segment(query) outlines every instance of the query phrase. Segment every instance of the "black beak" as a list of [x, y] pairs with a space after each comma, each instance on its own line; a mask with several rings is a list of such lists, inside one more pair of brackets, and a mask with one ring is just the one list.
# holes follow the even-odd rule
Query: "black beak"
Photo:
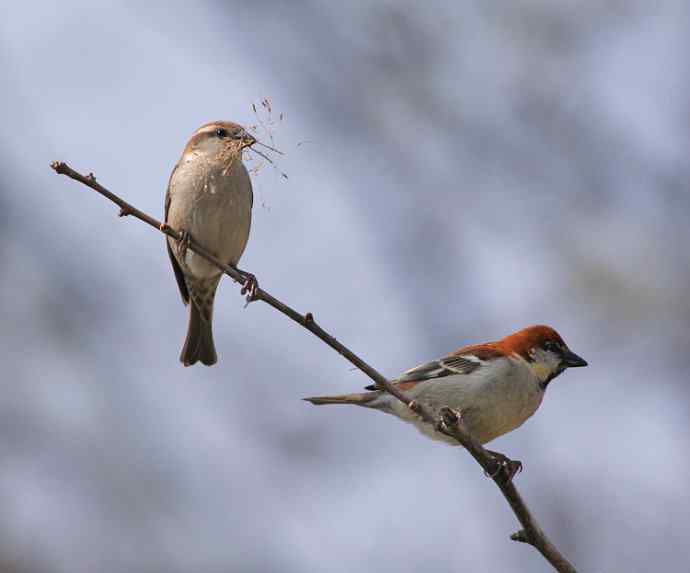
[[562, 361], [562, 365], [566, 367], [583, 367], [589, 364], [582, 358], [568, 349], [563, 354]]

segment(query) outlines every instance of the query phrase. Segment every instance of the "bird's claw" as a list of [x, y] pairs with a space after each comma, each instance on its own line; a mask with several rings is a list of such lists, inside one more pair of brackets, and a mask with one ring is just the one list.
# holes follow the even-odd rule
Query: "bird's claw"
[[513, 460], [498, 452], [490, 451], [489, 452], [496, 461], [497, 465], [495, 470], [492, 474], [486, 471], [484, 472], [487, 477], [494, 479], [501, 473], [503, 473], [507, 481], [511, 481], [515, 476], [522, 471], [523, 465], [521, 461], [517, 460]]
[[458, 424], [462, 418], [462, 413], [458, 410], [445, 406], [440, 411], [440, 416], [437, 422], [436, 427], [436, 431], [446, 434], [450, 431], [450, 429]]
[[407, 403], [408, 408], [416, 414], [420, 414], [422, 408], [421, 407], [419, 403], [415, 400], [412, 400]]
[[447, 407], [442, 408], [440, 413], [441, 413], [442, 422], [447, 426], [453, 426], [457, 424], [462, 418], [462, 414], [460, 411], [446, 406]]
[[249, 303], [254, 301], [257, 299], [258, 281], [255, 275], [250, 273], [244, 272], [245, 280], [242, 286], [241, 290], [241, 294], [246, 296], [246, 301], [245, 308]]

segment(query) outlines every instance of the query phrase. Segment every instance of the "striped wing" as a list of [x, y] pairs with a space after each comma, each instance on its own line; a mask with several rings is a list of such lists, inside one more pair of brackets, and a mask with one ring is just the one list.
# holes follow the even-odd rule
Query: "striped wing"
[[[474, 372], [483, 366], [485, 361], [504, 356], [497, 343], [486, 343], [486, 344], [466, 346], [440, 359], [423, 364], [407, 371], [401, 376], [392, 382], [397, 383], [414, 383], [426, 380], [436, 379], [456, 375], [467, 375]], [[366, 390], [377, 390], [376, 385], [366, 386]]]
[[[425, 363], [407, 371], [392, 382], [396, 383], [409, 382], [417, 382], [426, 380], [442, 378], [448, 376], [462, 374], [469, 374], [475, 371], [482, 366], [482, 361], [474, 355], [455, 355], [451, 354], [441, 359]], [[365, 387], [369, 390], [377, 390], [376, 384]]]

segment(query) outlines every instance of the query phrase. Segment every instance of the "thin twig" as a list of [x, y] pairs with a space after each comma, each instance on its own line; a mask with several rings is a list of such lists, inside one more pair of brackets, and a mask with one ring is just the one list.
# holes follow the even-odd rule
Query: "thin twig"
[[[406, 395], [376, 370], [318, 325], [310, 312], [303, 315], [257, 286], [253, 300], [261, 300], [307, 329], [373, 380], [378, 388], [391, 394], [410, 408], [422, 419], [458, 441], [474, 458], [500, 489], [523, 528], [512, 535], [511, 539], [533, 545], [560, 573], [576, 573], [575, 569], [550, 541], [530, 512], [517, 490], [510, 476], [503, 469], [502, 464], [485, 449], [467, 430], [460, 415], [447, 408], [442, 412], [441, 418], [436, 418], [428, 408], [421, 403], [409, 400]], [[85, 176], [75, 171], [65, 163], [55, 161], [50, 166], [59, 174], [65, 175], [91, 188], [120, 207], [120, 216], [132, 215], [176, 240], [182, 239], [177, 231], [134, 207], [99, 184], [93, 174]], [[230, 265], [226, 265], [192, 240], [188, 248], [214, 264], [237, 282], [245, 283], [248, 274]]]

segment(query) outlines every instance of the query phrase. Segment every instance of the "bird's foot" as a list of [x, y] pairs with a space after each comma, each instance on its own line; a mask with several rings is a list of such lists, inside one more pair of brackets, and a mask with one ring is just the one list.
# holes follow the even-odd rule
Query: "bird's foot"
[[446, 406], [440, 409], [440, 418], [437, 423], [436, 430], [441, 433], [448, 435], [449, 429], [457, 425], [462, 418], [462, 412], [458, 410]]
[[497, 464], [496, 470], [492, 473], [486, 472], [485, 470], [485, 475], [493, 479], [500, 473], [503, 473], [504, 477], [511, 482], [515, 475], [522, 471], [523, 465], [521, 461], [517, 460], [513, 460], [501, 453], [489, 450], [486, 451], [496, 460]]
[[459, 410], [451, 408], [446, 406], [441, 411], [441, 416], [444, 423], [449, 426], [457, 424], [462, 418], [462, 412]]
[[244, 271], [240, 271], [244, 275], [245, 279], [241, 289], [241, 294], [246, 296], [246, 301], [245, 308], [251, 302], [257, 300], [258, 281], [255, 275]]
[[419, 403], [415, 400], [411, 400], [407, 405], [410, 410], [419, 415], [420, 414], [422, 409]]

